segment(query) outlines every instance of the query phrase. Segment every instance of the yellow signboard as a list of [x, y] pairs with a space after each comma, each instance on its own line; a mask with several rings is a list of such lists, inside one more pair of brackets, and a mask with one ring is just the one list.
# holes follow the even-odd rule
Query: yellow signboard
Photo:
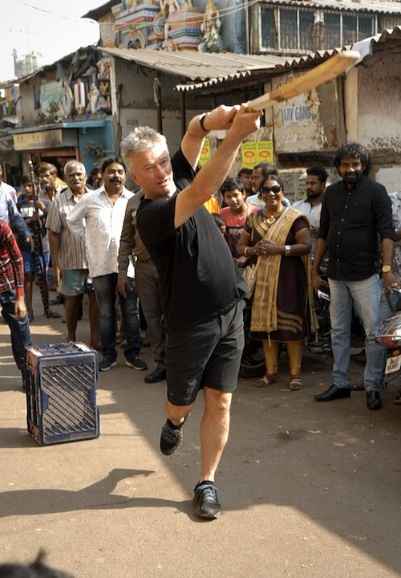
[[273, 142], [264, 140], [265, 141], [250, 141], [243, 143], [241, 147], [242, 163], [243, 168], [252, 168], [259, 163], [264, 162], [268, 163], [273, 164], [274, 159], [273, 150]]
[[274, 160], [273, 153], [273, 142], [271, 141], [258, 141], [257, 143], [258, 157], [258, 162], [263, 162], [271, 164], [273, 164]]
[[258, 162], [257, 157], [257, 145], [256, 141], [250, 141], [248, 142], [244, 142], [241, 146], [242, 164], [242, 168], [248, 168], [252, 169]]
[[200, 165], [198, 166], [202, 166], [205, 164], [210, 160], [211, 156], [211, 144], [209, 139], [205, 137], [203, 144], [198, 164]]

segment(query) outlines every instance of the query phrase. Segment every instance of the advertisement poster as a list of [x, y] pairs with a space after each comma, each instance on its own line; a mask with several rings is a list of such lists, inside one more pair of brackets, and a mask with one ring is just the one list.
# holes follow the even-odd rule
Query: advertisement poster
[[245, 142], [241, 145], [242, 165], [243, 168], [248, 168], [252, 169], [258, 162], [257, 157], [258, 159], [257, 150], [257, 141], [248, 141], [250, 142]]
[[205, 164], [210, 160], [211, 156], [211, 144], [209, 139], [205, 137], [199, 160], [199, 166], [203, 166]]
[[258, 163], [265, 162], [265, 163], [274, 164], [273, 151], [273, 141], [257, 141], [258, 159]]
[[264, 141], [251, 141], [243, 143], [241, 147], [242, 162], [241, 166], [244, 168], [248, 168], [252, 169], [256, 165], [262, 162], [273, 164], [274, 159], [273, 156], [273, 141], [262, 140]]

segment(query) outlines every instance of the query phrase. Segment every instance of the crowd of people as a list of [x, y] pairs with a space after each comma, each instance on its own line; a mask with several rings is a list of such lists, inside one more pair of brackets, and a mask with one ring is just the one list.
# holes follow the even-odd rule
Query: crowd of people
[[[200, 389], [204, 390], [205, 407], [201, 425], [201, 475], [194, 491], [194, 509], [201, 518], [216, 518], [220, 508], [214, 477], [228, 437], [231, 396], [236, 387], [244, 342], [243, 313], [245, 303], [250, 312], [250, 330], [263, 344], [266, 371], [263, 382], [268, 386], [280, 380], [279, 351], [285, 346], [288, 356], [288, 389], [297, 391], [303, 387], [302, 360], [305, 343], [319, 333], [315, 307], [316, 291], [323, 285], [329, 285], [333, 365], [331, 387], [315, 396], [317, 403], [350, 397], [352, 389], [349, 379], [352, 310], [356, 310], [366, 333], [364, 385], [369, 410], [381, 409], [386, 351], [376, 340], [381, 319], [388, 314], [386, 292], [399, 287], [401, 257], [396, 242], [401, 239], [399, 194], [388, 195], [384, 187], [369, 178], [369, 153], [359, 144], [344, 145], [335, 156], [338, 179], [327, 187], [328, 174], [323, 166], [306, 168], [306, 197], [291, 204], [280, 171], [265, 162], [252, 169], [241, 169], [235, 179], [229, 176], [241, 142], [259, 127], [259, 115], [241, 107], [220, 107], [191, 121], [177, 153], [171, 157], [164, 137], [149, 127], [139, 127], [121, 142], [122, 158], [109, 158], [87, 177], [84, 164], [74, 160], [66, 163], [62, 182], [54, 166], [44, 162], [38, 167], [37, 180], [25, 175], [19, 193], [5, 184], [0, 173], [0, 303], [5, 321], [9, 325], [14, 356], [24, 380], [24, 348], [31, 343], [29, 325], [34, 319], [32, 293], [37, 277], [46, 318], [59, 316], [49, 307], [48, 286], [53, 283], [58, 294], [51, 304], [63, 303], [68, 340], [76, 342], [78, 324], [82, 316], [84, 295], [89, 301], [90, 346], [100, 351], [100, 371], [107, 372], [117, 364], [117, 341], [121, 340], [126, 366], [143, 372], [148, 368], [141, 354], [143, 316], [152, 348], [154, 366], [144, 379], [148, 384], [167, 380], [167, 418], [161, 432], [160, 447], [165, 456], [173, 453], [183, 439], [183, 426]], [[198, 172], [197, 167], [203, 139], [212, 130], [226, 130], [226, 137], [210, 161]], [[128, 177], [137, 185], [135, 194], [125, 187]], [[322, 279], [321, 263], [327, 259], [327, 280]]]

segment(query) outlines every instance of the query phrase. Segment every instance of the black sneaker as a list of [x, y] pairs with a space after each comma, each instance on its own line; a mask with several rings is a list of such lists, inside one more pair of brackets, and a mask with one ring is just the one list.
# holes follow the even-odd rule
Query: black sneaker
[[158, 383], [163, 381], [166, 380], [167, 374], [165, 367], [157, 366], [152, 372], [145, 376], [144, 381], [147, 383]]
[[143, 371], [148, 369], [146, 362], [139, 357], [137, 356], [126, 356], [125, 361], [126, 365], [129, 367], [135, 368], [135, 369]]
[[221, 506], [218, 499], [217, 488], [214, 482], [210, 481], [202, 481], [197, 484], [194, 489], [193, 507], [195, 515], [200, 518], [211, 520], [213, 520], [217, 518], [221, 511]]
[[166, 455], [170, 455], [174, 453], [177, 448], [181, 443], [183, 439], [183, 427], [184, 421], [181, 425], [177, 426], [167, 419], [161, 430], [160, 445], [160, 450], [162, 454]]
[[104, 372], [106, 372], [110, 370], [117, 365], [117, 361], [115, 360], [104, 358], [100, 361], [99, 367], [99, 371]]

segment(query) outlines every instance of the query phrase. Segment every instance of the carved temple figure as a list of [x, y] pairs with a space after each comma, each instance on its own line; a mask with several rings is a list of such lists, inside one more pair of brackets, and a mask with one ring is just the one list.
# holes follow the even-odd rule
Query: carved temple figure
[[192, 0], [160, 0], [160, 7], [161, 11], [166, 17], [178, 11], [185, 10], [193, 9]]
[[209, 0], [206, 8], [201, 26], [202, 41], [199, 46], [199, 50], [205, 52], [221, 52], [223, 47], [220, 36], [221, 22], [219, 10], [217, 8], [214, 4], [213, 0]]
[[96, 114], [96, 113], [98, 109], [98, 101], [100, 93], [95, 83], [96, 82], [92, 82], [90, 89], [88, 93], [88, 99], [87, 112], [89, 112], [92, 114]]

